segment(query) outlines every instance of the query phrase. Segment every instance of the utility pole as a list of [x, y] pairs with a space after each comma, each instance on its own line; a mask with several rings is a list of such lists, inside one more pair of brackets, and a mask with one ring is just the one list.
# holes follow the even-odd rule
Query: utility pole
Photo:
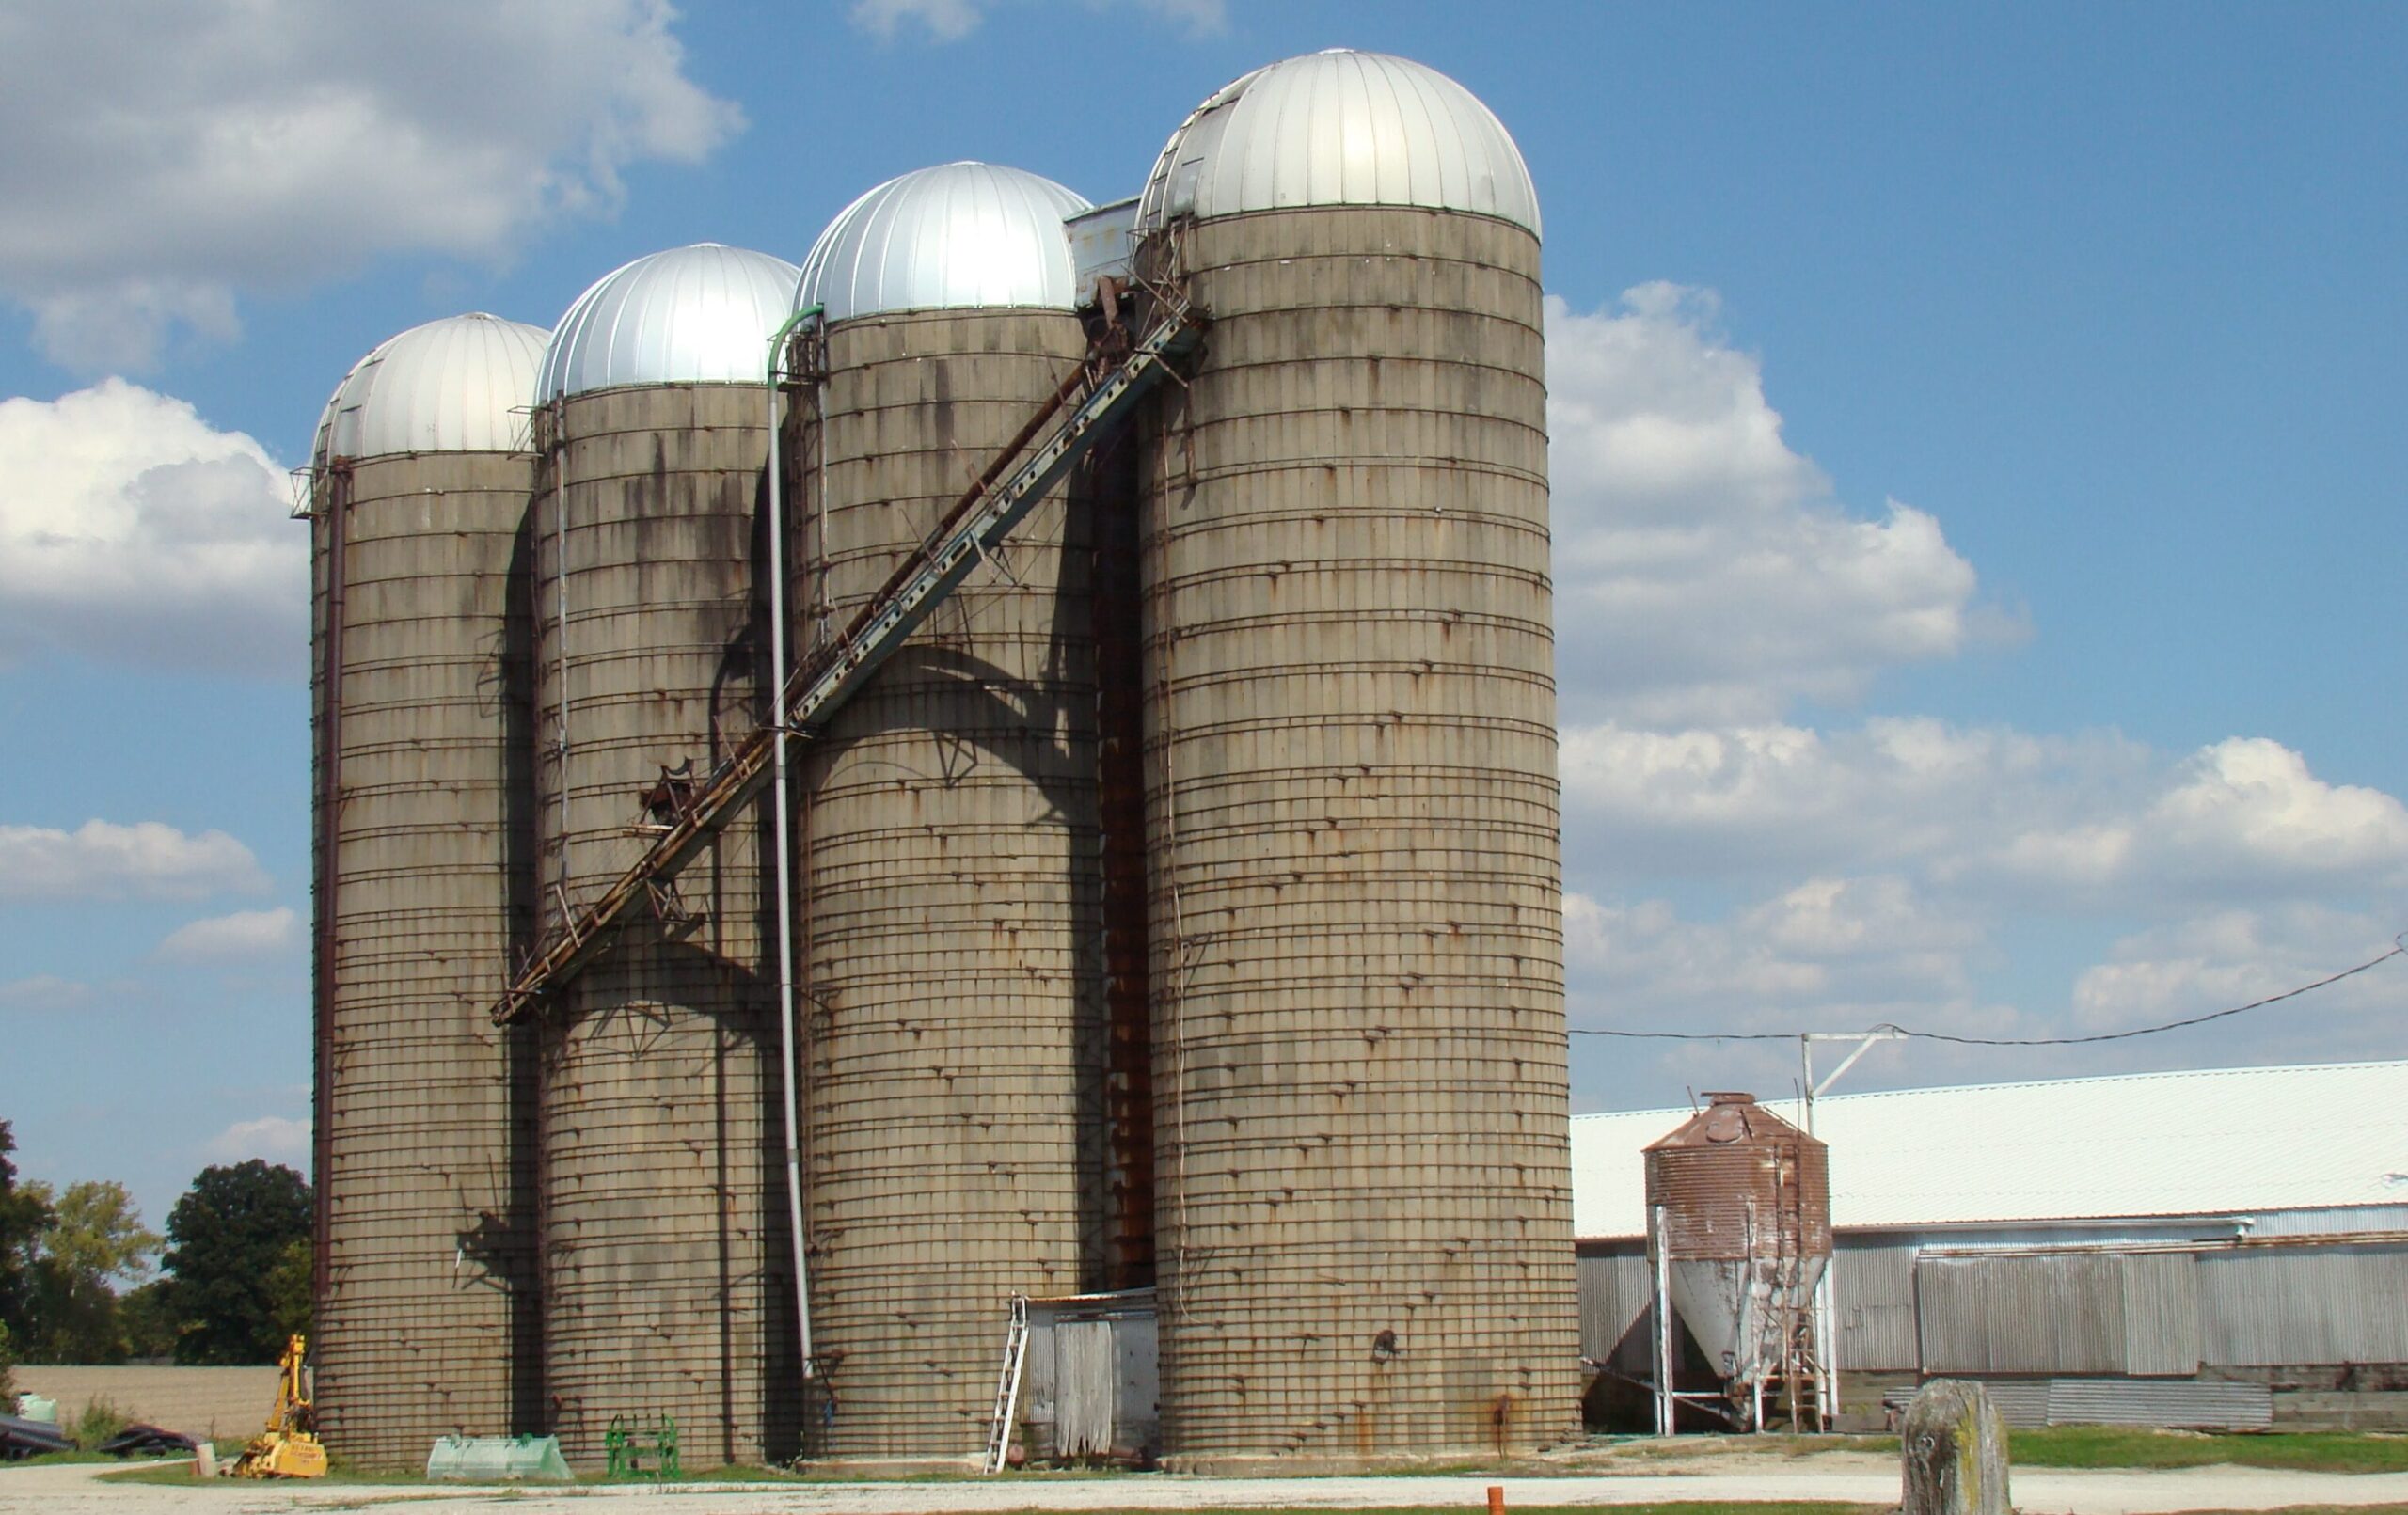
[[[1891, 1026], [1857, 1033], [1800, 1033], [1802, 1127], [1811, 1138], [1814, 1133], [1814, 1104], [1877, 1042], [1902, 1040], [1906, 1033]], [[1813, 1302], [1817, 1365], [1817, 1394], [1823, 1428], [1829, 1431], [1837, 1417], [1840, 1392], [1833, 1275], [1836, 1270], [1837, 1251], [1834, 1238], [1833, 1252], [1815, 1286]], [[1819, 1084], [1814, 1078], [1813, 1051], [1816, 1043], [1855, 1043], [1853, 1048]]]

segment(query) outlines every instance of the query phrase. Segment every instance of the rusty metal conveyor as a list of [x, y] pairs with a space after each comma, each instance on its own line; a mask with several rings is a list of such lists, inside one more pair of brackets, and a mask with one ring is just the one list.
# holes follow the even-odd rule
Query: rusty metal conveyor
[[927, 541], [835, 640], [800, 667], [783, 692], [784, 722], [758, 732], [676, 807], [675, 816], [646, 850], [596, 901], [564, 923], [506, 989], [491, 1014], [495, 1023], [511, 1022], [594, 958], [629, 912], [703, 850], [768, 781], [779, 739], [815, 734], [1088, 450], [1110, 434], [1144, 395], [1201, 340], [1201, 321], [1183, 302], [1172, 308], [1130, 351], [1126, 359], [1095, 381], [1069, 417], [999, 487], [995, 481], [1085, 381], [1085, 370], [1067, 380], [1062, 389], [960, 499]]

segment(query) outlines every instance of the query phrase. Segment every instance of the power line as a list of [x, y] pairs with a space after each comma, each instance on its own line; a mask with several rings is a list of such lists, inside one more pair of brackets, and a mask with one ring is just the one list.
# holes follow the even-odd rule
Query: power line
[[[2390, 950], [2357, 965], [2280, 993], [2214, 1012], [2126, 1031], [2071, 1037], [1987, 1038], [1909, 1029], [1886, 1022], [1869, 1029], [1894, 1032], [1907, 1038], [1971, 1046], [2000, 1047], [2073, 1046], [2111, 1042], [2169, 1032], [2211, 1022], [2296, 998], [2366, 971], [2392, 958], [2408, 955], [2408, 942], [2398, 937]], [[1797, 1033], [1696, 1033], [1584, 1028], [1570, 1028], [1570, 1034], [1621, 1038], [1686, 1041], [1797, 1041]]]

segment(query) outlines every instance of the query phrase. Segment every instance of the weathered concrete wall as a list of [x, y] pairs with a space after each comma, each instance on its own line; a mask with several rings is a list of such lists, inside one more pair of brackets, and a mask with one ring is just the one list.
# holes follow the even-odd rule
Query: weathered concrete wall
[[1180, 259], [1213, 323], [1193, 387], [1171, 388], [1146, 451], [1143, 544], [1164, 1447], [1191, 1463], [1273, 1457], [1342, 1464], [1526, 1450], [1576, 1429], [1578, 1339], [1571, 1236], [1541, 295], [1536, 239], [1502, 221], [1418, 210], [1351, 208], [1244, 214], [1189, 228]]
[[[526, 607], [509, 592], [533, 469], [526, 454], [439, 453], [363, 460], [324, 497], [341, 513], [342, 563], [333, 563], [334, 517], [316, 518], [315, 702], [320, 765], [334, 764], [335, 798], [316, 815], [320, 845], [333, 845], [334, 889], [316, 899], [321, 926], [331, 907], [331, 955], [319, 936], [319, 1161], [325, 1221], [320, 1330], [312, 1347], [324, 1431], [332, 1449], [372, 1468], [419, 1464], [436, 1436], [531, 1429], [537, 1406], [527, 1038], [495, 1029], [486, 1017], [529, 910], [530, 778], [520, 759], [528, 742]], [[328, 668], [331, 573], [341, 573], [340, 670]]]
[[[566, 1456], [578, 1466], [598, 1465], [610, 1419], [676, 1416], [688, 1466], [791, 1456], [800, 1422], [783, 1188], [772, 953], [760, 860], [767, 806], [754, 805], [679, 875], [671, 909], [679, 919], [638, 918], [545, 1014], [540, 1078], [547, 1398]], [[705, 776], [760, 724], [764, 708], [756, 676], [767, 652], [754, 590], [757, 507], [767, 452], [763, 390], [747, 385], [617, 388], [569, 399], [559, 419], [534, 518], [539, 688], [537, 786], [545, 920], [588, 902], [642, 853], [640, 794], [688, 759]]]
[[[1096, 691], [1084, 533], [1069, 529], [1058, 496], [1022, 523], [996, 565], [982, 566], [806, 750], [803, 766], [809, 1085], [809, 1221], [815, 1334], [833, 1408], [811, 1428], [815, 1452], [853, 1461], [974, 1458], [983, 1448], [1012, 1293], [1071, 1294], [1095, 1268], [1106, 1227], [1098, 1147], [1101, 1005], [1095, 734]], [[1069, 311], [932, 312], [859, 318], [833, 327], [827, 403], [825, 544], [820, 541], [816, 436], [798, 427], [797, 648], [815, 646], [823, 590], [832, 630], [869, 599], [1071, 369], [1085, 344]]]

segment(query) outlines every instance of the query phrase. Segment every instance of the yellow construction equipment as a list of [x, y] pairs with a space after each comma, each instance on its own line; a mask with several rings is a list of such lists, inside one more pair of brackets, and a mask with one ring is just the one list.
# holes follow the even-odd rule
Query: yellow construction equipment
[[305, 1336], [292, 1334], [280, 1363], [277, 1398], [263, 1432], [250, 1442], [230, 1467], [232, 1476], [258, 1478], [323, 1476], [327, 1471], [327, 1456], [315, 1435], [313, 1408], [304, 1379]]

